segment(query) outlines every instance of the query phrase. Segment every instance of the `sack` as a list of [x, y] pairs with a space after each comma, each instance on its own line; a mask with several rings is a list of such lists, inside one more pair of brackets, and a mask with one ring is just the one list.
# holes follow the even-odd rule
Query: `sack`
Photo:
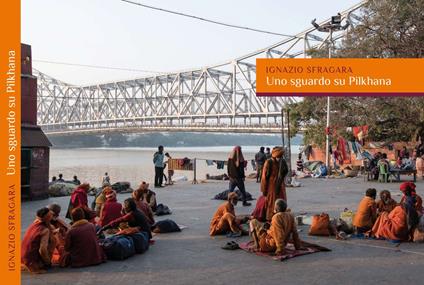
[[156, 222], [152, 227], [152, 231], [155, 233], [165, 233], [176, 232], [180, 232], [181, 230], [177, 224], [173, 221], [169, 219], [167, 219], [165, 220]]
[[132, 238], [125, 236], [120, 235], [116, 235], [105, 239], [99, 242], [100, 245], [103, 249], [108, 259], [113, 260], [123, 260], [129, 258], [135, 254], [135, 248], [134, 243]]
[[329, 236], [330, 234], [329, 230], [330, 222], [329, 214], [323, 213], [319, 215], [314, 215], [312, 218], [311, 226], [309, 230], [309, 235], [325, 236]]
[[137, 254], [141, 254], [147, 251], [149, 247], [149, 238], [148, 233], [144, 232], [140, 232], [127, 236], [131, 238], [134, 244], [135, 250], [135, 251]]
[[168, 206], [162, 204], [158, 204], [156, 209], [155, 213], [157, 216], [166, 215], [170, 215], [171, 213], [171, 211]]
[[354, 215], [353, 211], [348, 210], [344, 210], [346, 211], [341, 212], [340, 217], [340, 219], [344, 221], [349, 227], [353, 227], [353, 223]]

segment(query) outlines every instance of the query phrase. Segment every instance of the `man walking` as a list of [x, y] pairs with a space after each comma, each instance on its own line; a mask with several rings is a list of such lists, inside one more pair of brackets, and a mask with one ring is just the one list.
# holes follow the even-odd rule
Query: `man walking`
[[255, 159], [257, 170], [256, 181], [258, 184], [261, 180], [263, 166], [266, 160], [266, 156], [264, 151], [265, 149], [264, 147], [260, 147], [260, 151], [255, 155]]
[[155, 172], [154, 187], [162, 187], [164, 166], [164, 155], [163, 150], [164, 152], [164, 148], [161, 144], [158, 148], [158, 149], [157, 153], [156, 151], [153, 157], [153, 161], [155, 168]]

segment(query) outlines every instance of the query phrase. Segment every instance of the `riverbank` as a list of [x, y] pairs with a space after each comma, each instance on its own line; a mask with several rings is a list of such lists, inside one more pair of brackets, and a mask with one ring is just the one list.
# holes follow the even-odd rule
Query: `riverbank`
[[[332, 284], [336, 282], [343, 284], [420, 284], [424, 278], [424, 245], [403, 243], [398, 246], [384, 241], [362, 240], [337, 241], [333, 238], [311, 237], [307, 235], [308, 226], [299, 227], [302, 231], [300, 235], [302, 239], [330, 248], [331, 252], [308, 255], [281, 262], [275, 261], [239, 250], [233, 251], [223, 251], [220, 247], [230, 240], [224, 237], [209, 238], [208, 229], [210, 220], [215, 210], [222, 201], [210, 200], [215, 194], [227, 188], [227, 182], [216, 181], [194, 185], [186, 182], [156, 190], [159, 202], [168, 205], [173, 212], [171, 216], [163, 216], [188, 227], [180, 233], [158, 235], [154, 238], [157, 242], [144, 254], [135, 256], [127, 260], [118, 262], [110, 261], [99, 266], [76, 269], [52, 269], [48, 274], [36, 275], [22, 274], [22, 284], [169, 284]], [[325, 212], [335, 216], [346, 207], [355, 210], [367, 187], [374, 187], [379, 191], [385, 189], [390, 190], [396, 200], [400, 201], [399, 183], [390, 183], [364, 182], [362, 178], [347, 178], [345, 179], [301, 179], [303, 187], [287, 189], [289, 206], [294, 213], [305, 212], [309, 215]], [[63, 197], [46, 200], [22, 203], [22, 230], [26, 229], [33, 219], [36, 209], [53, 202], [59, 202], [65, 211], [70, 197]], [[249, 179], [246, 183], [247, 190], [256, 198], [259, 194], [259, 185]], [[236, 208], [236, 214], [248, 214], [254, 209], [255, 200], [251, 207], [243, 207], [239, 204]], [[420, 180], [417, 184], [418, 195], [424, 196], [424, 182]], [[119, 201], [123, 201], [129, 194], [118, 195]], [[249, 237], [241, 237], [236, 241], [246, 241]]]
[[[50, 177], [63, 173], [65, 180], [72, 180], [73, 175], [77, 175], [81, 182], [88, 182], [94, 186], [101, 186], [102, 178], [105, 172], [109, 173], [112, 183], [120, 181], [126, 181], [130, 182], [133, 188], [138, 186], [141, 181], [146, 181], [153, 184], [154, 174], [153, 155], [157, 150], [157, 148], [151, 148], [132, 147], [128, 148], [91, 148], [69, 149], [52, 149], [50, 153]], [[219, 175], [227, 172], [226, 168], [224, 169], [218, 169], [216, 164], [208, 166], [205, 160], [222, 160], [226, 161], [233, 147], [229, 146], [210, 146], [206, 147], [165, 147], [165, 152], [169, 152], [172, 158], [182, 158], [187, 157], [191, 159], [198, 158], [197, 165], [197, 179], [205, 179], [207, 173], [211, 175]], [[247, 146], [243, 148], [244, 158], [249, 161], [246, 173], [249, 174], [254, 172], [250, 162], [258, 151], [260, 146]], [[193, 171], [175, 171], [174, 178], [185, 176], [190, 182], [193, 178]], [[299, 146], [292, 146], [292, 163], [293, 167], [297, 158], [297, 154], [299, 150]], [[167, 175], [166, 169], [164, 174]]]

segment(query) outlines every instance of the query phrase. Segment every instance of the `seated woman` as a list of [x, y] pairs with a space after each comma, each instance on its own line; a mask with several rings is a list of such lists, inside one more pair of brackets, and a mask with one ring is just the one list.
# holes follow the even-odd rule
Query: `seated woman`
[[106, 225], [113, 220], [114, 220], [121, 217], [122, 207], [121, 203], [118, 203], [116, 197], [116, 192], [112, 190], [107, 192], [106, 197], [106, 202], [101, 206], [100, 213], [100, 218], [98, 224], [99, 226], [103, 226]]
[[136, 204], [133, 198], [129, 198], [124, 201], [124, 209], [125, 215], [119, 218], [112, 221], [106, 225], [101, 228], [102, 231], [109, 229], [118, 227], [120, 223], [128, 223], [129, 227], [133, 228], [137, 228], [137, 230], [146, 232], [150, 240], [152, 237], [151, 231], [151, 227], [148, 222], [146, 216], [138, 209]]
[[133, 191], [132, 196], [137, 205], [137, 208], [142, 212], [143, 212], [147, 219], [150, 225], [152, 225], [155, 223], [152, 210], [147, 202], [143, 201], [143, 191], [140, 189], [138, 189]]
[[377, 212], [375, 200], [376, 196], [376, 189], [370, 188], [366, 190], [365, 195], [359, 204], [357, 211], [354, 217], [353, 224], [355, 228], [357, 233], [364, 233], [370, 230], [373, 226], [376, 219]]
[[238, 195], [234, 192], [230, 192], [228, 195], [228, 201], [220, 205], [214, 215], [211, 221], [210, 226], [210, 236], [221, 234], [225, 234], [229, 232], [235, 236], [241, 236], [241, 231], [237, 222], [235, 213], [234, 208], [238, 202]]
[[379, 215], [384, 212], [390, 213], [397, 205], [397, 203], [393, 198], [392, 200], [391, 195], [389, 191], [388, 190], [384, 190], [380, 192], [380, 199], [377, 203], [377, 214]]
[[301, 249], [301, 242], [298, 235], [297, 229], [293, 215], [286, 211], [287, 205], [285, 201], [281, 199], [276, 199], [274, 207], [274, 213], [268, 231], [264, 225], [255, 219], [251, 220], [250, 227], [253, 239], [254, 239], [256, 248], [264, 252], [273, 252], [277, 255], [284, 253], [285, 246], [286, 246], [291, 237], [296, 249]]
[[400, 190], [403, 194], [403, 196], [401, 199], [401, 203], [406, 201], [407, 197], [412, 195], [415, 199], [414, 207], [416, 210], [419, 216], [420, 216], [424, 213], [423, 210], [423, 203], [422, 199], [416, 192], [416, 185], [412, 182], [405, 182], [400, 185]]
[[61, 209], [61, 206], [57, 204], [50, 204], [48, 207], [51, 212], [52, 210], [53, 216], [50, 222], [51, 226], [54, 228], [53, 233], [56, 240], [56, 248], [53, 254], [52, 260], [52, 264], [57, 264], [62, 265], [65, 251], [64, 246], [65, 248], [65, 239], [66, 235], [70, 228], [68, 224], [59, 217]]
[[71, 229], [68, 232], [66, 236], [65, 247], [66, 252], [69, 254], [69, 265], [73, 267], [82, 267], [86, 266], [97, 265], [105, 261], [106, 259], [102, 249], [98, 243], [95, 226], [86, 220], [84, 210], [81, 208], [76, 208], [72, 210], [71, 215], [73, 222]]
[[53, 214], [47, 207], [45, 207], [38, 210], [36, 215], [36, 219], [28, 228], [23, 238], [21, 246], [21, 257], [22, 269], [30, 271], [32, 273], [45, 273], [47, 269], [51, 266], [51, 261], [54, 250], [56, 246], [56, 240], [53, 235], [53, 229], [50, 224]]
[[148, 204], [153, 212], [156, 212], [157, 206], [156, 195], [153, 191], [149, 189], [149, 184], [144, 181], [142, 181], [142, 182], [137, 190], [141, 191], [142, 192], [142, 196], [141, 199]]

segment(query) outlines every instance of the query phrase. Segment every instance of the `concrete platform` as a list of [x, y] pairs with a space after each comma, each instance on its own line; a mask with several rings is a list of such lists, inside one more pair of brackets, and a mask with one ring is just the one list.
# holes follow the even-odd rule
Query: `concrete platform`
[[[302, 226], [301, 238], [332, 249], [331, 252], [308, 255], [281, 262], [247, 253], [241, 250], [227, 251], [220, 249], [229, 239], [222, 237], [212, 238], [208, 236], [208, 229], [211, 216], [222, 201], [210, 200], [217, 193], [226, 189], [228, 183], [218, 181], [198, 185], [180, 184], [157, 190], [158, 201], [169, 206], [174, 213], [170, 216], [164, 216], [189, 227], [180, 233], [156, 235], [155, 244], [145, 253], [120, 262], [109, 261], [102, 265], [77, 269], [53, 269], [46, 274], [38, 275], [22, 274], [22, 284], [109, 284], [113, 285], [126, 284], [290, 284], [423, 284], [424, 276], [424, 244], [403, 243], [398, 246], [385, 241], [361, 240], [337, 241], [333, 238], [307, 237], [308, 226]], [[366, 188], [373, 187], [379, 191], [385, 189], [390, 190], [394, 199], [400, 201], [399, 183], [387, 183], [363, 182], [363, 178], [350, 178], [346, 179], [302, 179], [303, 186], [299, 188], [287, 188], [289, 206], [295, 213], [304, 212], [311, 214], [325, 212], [335, 216], [346, 207], [355, 210]], [[22, 225], [25, 230], [33, 219], [36, 209], [53, 202], [61, 203], [65, 211], [69, 201], [69, 197], [22, 203]], [[259, 184], [248, 180], [246, 189], [256, 198], [259, 194]], [[248, 214], [254, 209], [255, 200], [251, 207], [242, 207], [240, 203], [236, 208], [236, 214]], [[420, 180], [417, 184], [418, 194], [424, 197], [424, 183]], [[118, 200], [123, 201], [129, 194], [118, 195]], [[249, 237], [241, 237], [236, 241], [247, 241]]]

